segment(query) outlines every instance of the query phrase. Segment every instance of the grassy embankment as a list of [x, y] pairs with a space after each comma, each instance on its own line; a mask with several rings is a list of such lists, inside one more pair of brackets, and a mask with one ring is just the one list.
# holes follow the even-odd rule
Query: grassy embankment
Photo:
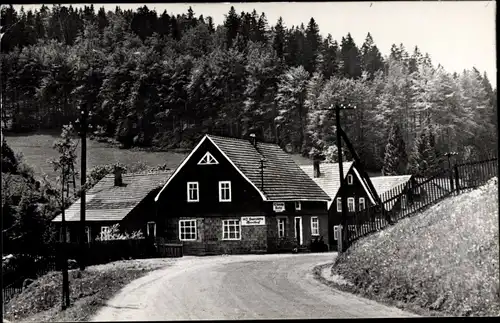
[[344, 254], [338, 258], [332, 269], [332, 275], [348, 282], [339, 284], [329, 283], [336, 287], [424, 315], [449, 316], [500, 316], [499, 270], [498, 179], [494, 178], [485, 185], [473, 191], [449, 198], [419, 214], [403, 220], [393, 226], [359, 241]]
[[113, 297], [119, 290], [132, 281], [153, 270], [168, 266], [176, 260], [172, 258], [162, 258], [160, 259], [153, 259], [118, 261], [107, 264], [88, 267], [84, 272], [80, 273], [78, 269], [70, 271], [69, 277], [70, 285], [70, 307], [64, 311], [61, 310], [62, 296], [62, 274], [58, 272], [51, 272], [41, 277], [31, 284], [21, 293], [12, 298], [4, 307], [4, 318], [11, 322], [62, 322], [75, 321], [82, 322], [89, 321], [105, 303], [109, 299]]

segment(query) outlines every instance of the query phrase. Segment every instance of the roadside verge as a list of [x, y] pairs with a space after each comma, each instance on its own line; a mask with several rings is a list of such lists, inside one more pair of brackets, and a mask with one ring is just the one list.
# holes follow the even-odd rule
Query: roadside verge
[[61, 310], [62, 290], [62, 277], [60, 272], [51, 272], [41, 277], [28, 286], [23, 292], [17, 295], [6, 304], [4, 318], [12, 322], [42, 322], [73, 321], [82, 322], [89, 321], [103, 305], [126, 285], [152, 271], [172, 265], [177, 260], [172, 258], [163, 258], [159, 259], [144, 259], [112, 262], [107, 264], [87, 267], [85, 271], [80, 273], [78, 269], [69, 271], [70, 289], [70, 307], [64, 311]]

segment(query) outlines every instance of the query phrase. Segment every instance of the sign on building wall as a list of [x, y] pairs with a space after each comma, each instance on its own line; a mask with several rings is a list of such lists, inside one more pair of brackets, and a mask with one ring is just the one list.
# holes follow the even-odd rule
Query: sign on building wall
[[285, 211], [285, 203], [283, 202], [274, 202], [273, 205], [273, 211], [276, 212], [281, 212]]
[[263, 216], [255, 216], [253, 217], [242, 217], [241, 220], [241, 225], [244, 226], [261, 225], [265, 225], [265, 217]]

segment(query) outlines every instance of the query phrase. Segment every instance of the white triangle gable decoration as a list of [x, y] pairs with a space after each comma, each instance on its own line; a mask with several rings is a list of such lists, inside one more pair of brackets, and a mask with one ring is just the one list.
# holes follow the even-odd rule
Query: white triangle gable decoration
[[201, 159], [198, 163], [198, 165], [212, 165], [219, 164], [217, 160], [208, 152], [201, 158]]

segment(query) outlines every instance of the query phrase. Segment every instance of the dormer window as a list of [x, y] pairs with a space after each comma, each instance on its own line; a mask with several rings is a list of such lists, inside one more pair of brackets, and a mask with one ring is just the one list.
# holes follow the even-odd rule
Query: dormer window
[[219, 164], [217, 160], [208, 152], [201, 158], [201, 159], [198, 163], [198, 165], [214, 165]]
[[348, 175], [347, 176], [347, 181], [348, 185], [353, 185], [353, 176], [354, 175], [350, 174]]
[[301, 211], [301, 203], [300, 201], [296, 201], [295, 204], [295, 210], [299, 211], [300, 209]]

